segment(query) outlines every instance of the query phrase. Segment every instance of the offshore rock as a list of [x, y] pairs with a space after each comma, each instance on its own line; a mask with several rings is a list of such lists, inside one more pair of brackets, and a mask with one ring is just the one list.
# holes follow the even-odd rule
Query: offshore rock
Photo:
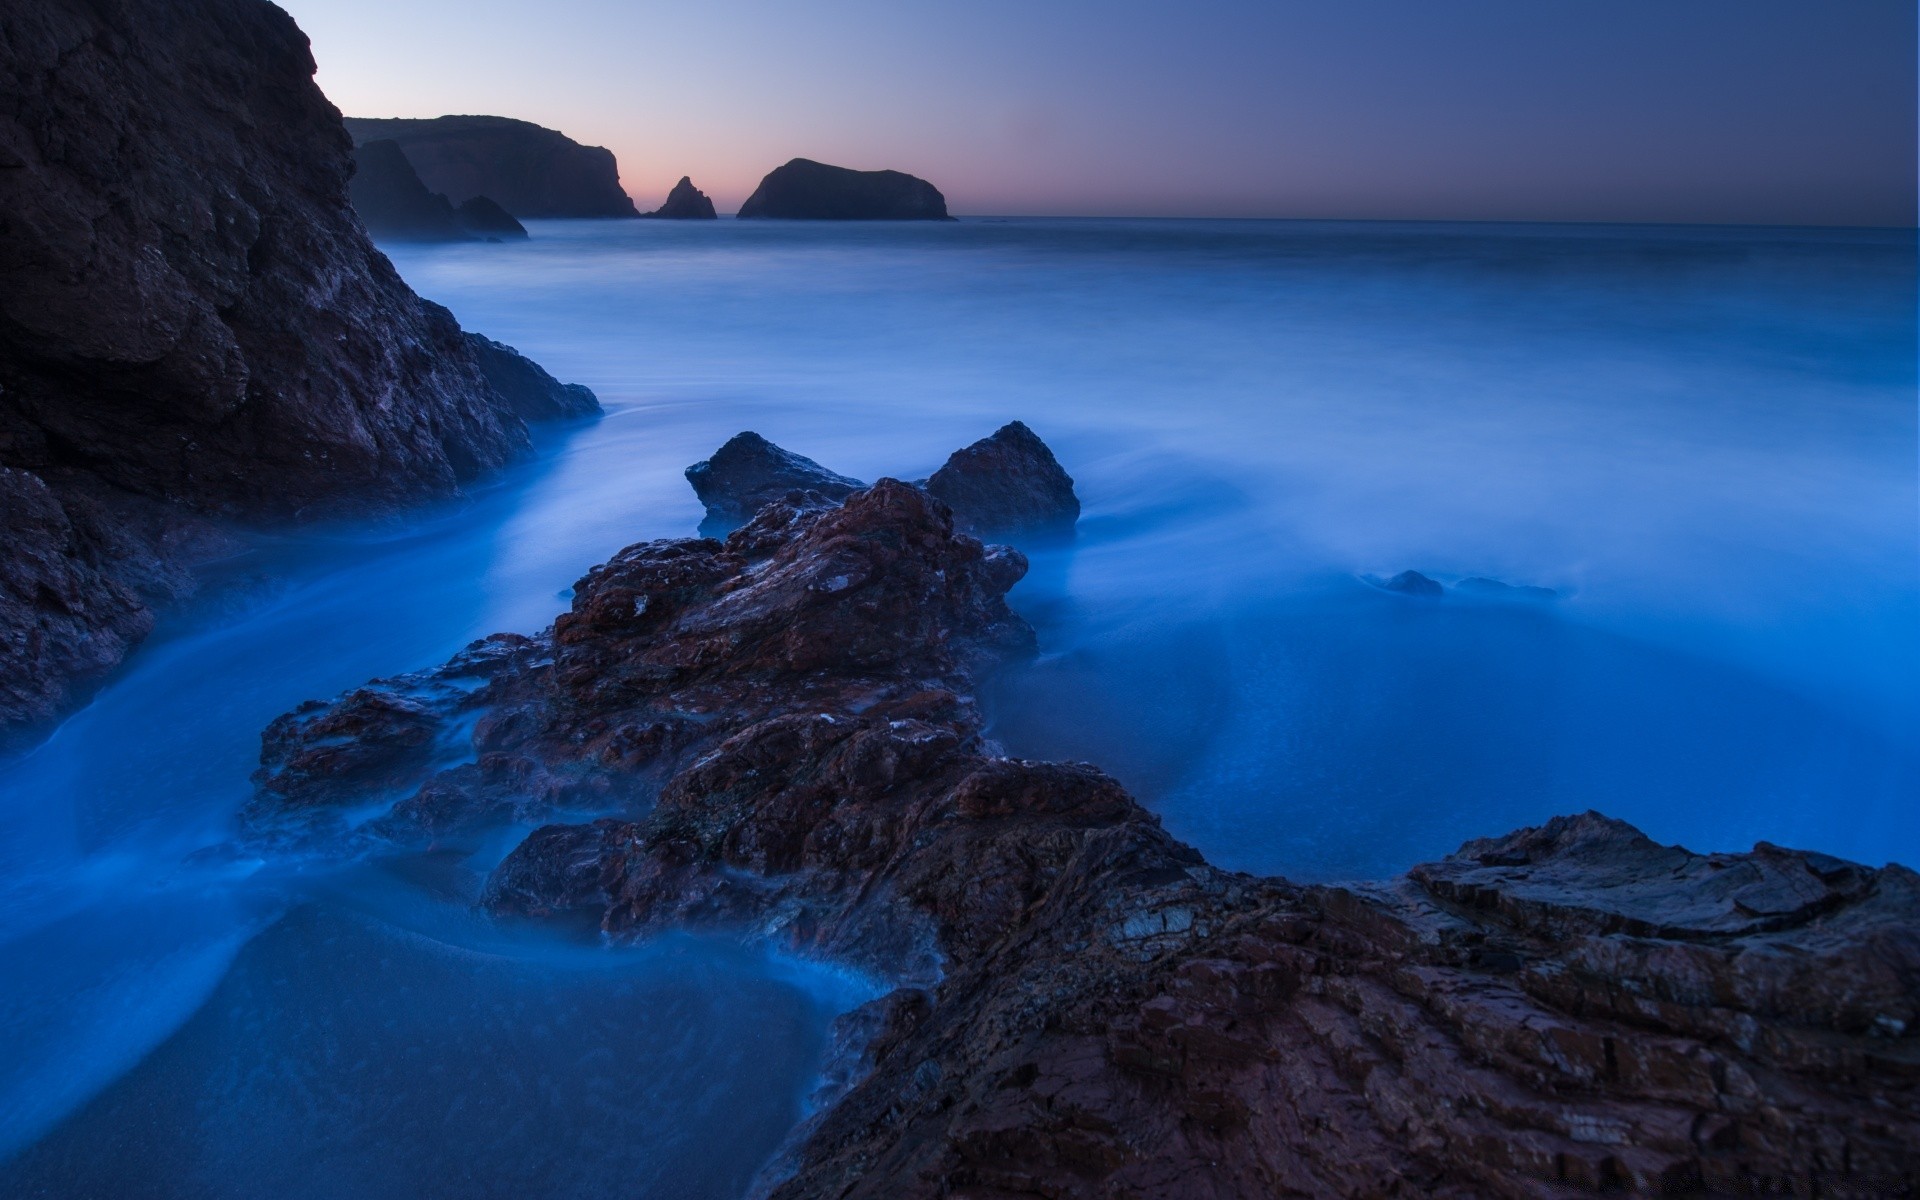
[[638, 216], [632, 201], [620, 187], [617, 164], [611, 151], [578, 143], [558, 132], [524, 121], [494, 116], [465, 115], [423, 119], [345, 118], [345, 125], [357, 144], [388, 138], [397, 142], [428, 189], [446, 195], [456, 206], [476, 196], [489, 197], [517, 219]]
[[382, 683], [288, 715], [268, 732], [255, 829], [391, 804], [372, 834], [404, 843], [478, 841], [487, 822], [576, 817], [539, 828], [492, 873], [482, 903], [501, 916], [591, 922], [616, 939], [690, 926], [724, 930], [882, 974], [900, 990], [845, 1017], [831, 1092], [759, 1182], [774, 1197], [1558, 1196], [1589, 1191], [1683, 1194], [1903, 1195], [1920, 1186], [1920, 876], [1762, 845], [1749, 854], [1693, 855], [1591, 812], [1482, 842], [1386, 883], [1311, 887], [1213, 869], [1094, 766], [1004, 759], [984, 737], [972, 696], [984, 670], [1032, 652], [1032, 632], [1001, 599], [1025, 564], [954, 529], [946, 506], [926, 492], [887, 479], [837, 505], [802, 495], [768, 504], [725, 542], [680, 539], [632, 546], [580, 581], [571, 608], [546, 634], [478, 642], [444, 668]]
[[693, 186], [689, 177], [683, 176], [671, 190], [662, 206], [658, 209], [641, 215], [648, 218], [671, 219], [716, 219], [717, 215], [711, 200], [706, 194]]
[[351, 201], [367, 232], [375, 238], [394, 241], [463, 241], [469, 239], [446, 196], [430, 191], [421, 181], [396, 142], [389, 139], [367, 142], [354, 150], [355, 169], [349, 191]]
[[228, 524], [380, 510], [442, 495], [526, 452], [525, 422], [490, 383], [466, 336], [446, 310], [420, 300], [369, 241], [347, 200], [353, 150], [334, 109], [316, 87], [306, 39], [282, 10], [261, 0], [185, 0], [160, 6], [41, 0], [0, 14], [0, 270], [0, 496], [11, 541], [0, 557], [0, 748], [21, 745], [88, 693], [152, 625], [153, 611], [192, 590], [194, 564], [234, 548]]
[[957, 452], [925, 483], [926, 489], [953, 509], [958, 526], [980, 537], [1070, 536], [1081, 509], [1071, 479], [1042, 440], [1022, 423], [1016, 420], [983, 439]]
[[944, 197], [930, 182], [893, 170], [859, 171], [797, 157], [766, 175], [736, 215], [741, 219], [764, 218], [833, 220], [950, 220]]
[[795, 492], [812, 492], [827, 500], [839, 500], [864, 486], [860, 481], [831, 472], [812, 460], [779, 447], [754, 432], [745, 431], [728, 440], [711, 457], [687, 468], [684, 474], [708, 512], [702, 532], [724, 532], [750, 520], [764, 506]]
[[471, 237], [483, 240], [526, 240], [529, 235], [524, 226], [501, 206], [486, 196], [475, 196], [465, 200], [455, 210], [456, 220], [462, 232]]

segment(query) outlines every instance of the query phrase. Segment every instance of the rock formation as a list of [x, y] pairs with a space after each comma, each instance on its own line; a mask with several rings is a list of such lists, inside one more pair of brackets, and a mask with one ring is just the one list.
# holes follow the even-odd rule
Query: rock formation
[[708, 513], [702, 532], [724, 532], [750, 520], [761, 507], [796, 491], [811, 491], [828, 500], [837, 500], [864, 486], [860, 481], [831, 472], [814, 461], [778, 447], [756, 433], [747, 430], [728, 440], [712, 457], [687, 468], [685, 474]]
[[463, 201], [455, 210], [455, 218], [462, 232], [471, 237], [483, 240], [524, 240], [529, 236], [524, 226], [496, 202], [484, 196], [475, 196]]
[[457, 241], [468, 240], [447, 197], [429, 190], [415, 173], [396, 141], [388, 139], [369, 142], [354, 148], [355, 169], [349, 187], [349, 197], [368, 234], [383, 240], [406, 241]]
[[357, 144], [390, 138], [398, 143], [428, 189], [445, 194], [456, 206], [475, 196], [486, 195], [518, 219], [586, 217], [630, 218], [640, 215], [620, 185], [616, 160], [607, 149], [578, 144], [559, 132], [524, 121], [494, 116], [446, 116], [430, 119], [346, 118], [346, 126]]
[[897, 171], [859, 171], [796, 158], [766, 175], [736, 215], [741, 219], [762, 218], [845, 220], [949, 220], [944, 196], [929, 182]]
[[1436, 599], [1444, 595], [1445, 589], [1440, 583], [1416, 571], [1406, 570], [1388, 579], [1374, 581], [1380, 589], [1418, 598]]
[[[1832, 1195], [1909, 1194], [1920, 1182], [1920, 881], [1900, 866], [1877, 870], [1764, 845], [1747, 854], [1695, 856], [1592, 813], [1480, 843], [1386, 883], [1310, 887], [1214, 869], [1094, 767], [998, 757], [971, 696], [983, 671], [1033, 652], [1033, 631], [1001, 599], [1025, 569], [1020, 555], [955, 532], [947, 507], [924, 491], [885, 479], [837, 505], [803, 492], [767, 505], [729, 539], [640, 543], [588, 574], [550, 631], [479, 641], [443, 668], [383, 682], [290, 713], [267, 731], [251, 835], [478, 846], [488, 823], [579, 818], [538, 828], [492, 873], [482, 903], [504, 918], [590, 920], [619, 940], [686, 926], [726, 930], [880, 974], [898, 988], [841, 1020], [835, 1088], [762, 1177], [760, 1193], [777, 1197], [1556, 1196], [1578, 1191]], [[346, 819], [380, 803], [389, 811], [367, 826]]]
[[958, 527], [976, 536], [1039, 537], [1071, 535], [1081, 509], [1071, 480], [1047, 446], [1023, 423], [1016, 421], [956, 453], [926, 481], [925, 488], [952, 508]]
[[490, 383], [472, 344], [448, 312], [415, 296], [368, 241], [347, 202], [352, 150], [337, 113], [314, 85], [307, 41], [288, 16], [263, 0], [186, 0], [162, 6], [44, 0], [0, 15], [0, 362], [0, 499], [11, 538], [0, 562], [0, 745], [17, 744], [85, 694], [151, 626], [153, 609], [191, 588], [191, 563], [224, 544], [218, 520], [266, 521], [374, 509], [452, 491], [528, 448], [524, 421]]
[[643, 217], [665, 219], [715, 219], [717, 215], [711, 200], [701, 191], [693, 186], [689, 177], [684, 176], [670, 191], [664, 203], [659, 209], [641, 214]]

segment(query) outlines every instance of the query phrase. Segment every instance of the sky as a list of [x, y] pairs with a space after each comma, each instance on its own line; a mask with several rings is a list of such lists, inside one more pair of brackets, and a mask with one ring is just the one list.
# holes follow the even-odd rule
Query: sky
[[898, 168], [934, 181], [957, 214], [1171, 216], [1914, 225], [1916, 168], [1916, 4], [1907, 0], [945, 0], [280, 0], [312, 38], [322, 88], [348, 116], [486, 113], [527, 119], [615, 151], [627, 191], [651, 209], [683, 173], [732, 212], [767, 171], [796, 155], [863, 169]]

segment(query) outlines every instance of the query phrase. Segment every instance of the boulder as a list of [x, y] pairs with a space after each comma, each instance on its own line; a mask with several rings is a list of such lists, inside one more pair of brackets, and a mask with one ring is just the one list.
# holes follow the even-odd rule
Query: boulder
[[671, 190], [662, 206], [655, 210], [641, 215], [648, 218], [669, 219], [715, 219], [717, 215], [711, 200], [701, 191], [693, 186], [689, 177], [683, 176]]
[[607, 149], [579, 144], [560, 132], [523, 121], [496, 116], [460, 115], [429, 119], [345, 118], [346, 127], [357, 144], [390, 139], [399, 144], [428, 190], [446, 195], [456, 206], [476, 196], [489, 197], [518, 219], [595, 217], [630, 218], [639, 214], [621, 187], [615, 157]]
[[929, 182], [894, 170], [862, 171], [796, 158], [766, 175], [736, 215], [741, 219], [766, 218], [829, 220], [949, 220], [944, 196]]
[[684, 473], [708, 512], [702, 530], [722, 532], [749, 521], [761, 507], [792, 492], [813, 492], [834, 501], [864, 486], [860, 481], [831, 472], [812, 460], [781, 448], [748, 430], [729, 439], [712, 457], [688, 467]]
[[1015, 420], [988, 437], [954, 453], [926, 482], [925, 488], [952, 508], [957, 526], [985, 539], [1070, 536], [1081, 509], [1071, 479], [1044, 442], [1021, 422]]

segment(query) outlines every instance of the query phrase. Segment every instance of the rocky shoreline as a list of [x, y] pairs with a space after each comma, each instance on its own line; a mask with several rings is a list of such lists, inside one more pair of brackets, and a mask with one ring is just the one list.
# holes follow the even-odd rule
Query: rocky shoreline
[[[1035, 633], [1004, 601], [1026, 560], [956, 529], [952, 510], [928, 489], [887, 479], [837, 498], [799, 487], [766, 502], [726, 537], [632, 545], [577, 583], [570, 609], [540, 635], [485, 638], [439, 669], [383, 681], [292, 712], [269, 728], [245, 836], [365, 849], [470, 846], [502, 822], [543, 823], [493, 871], [480, 902], [503, 919], [588, 922], [616, 940], [687, 926], [727, 931], [872, 972], [895, 990], [841, 1021], [841, 1085], [761, 1178], [768, 1197], [1550, 1196], [1599, 1190], [1692, 1194], [1903, 1195], [1920, 1187], [1920, 877], [1763, 845], [1746, 854], [1693, 855], [1591, 812], [1482, 842], [1384, 883], [1309, 887], [1212, 868], [1094, 765], [1009, 760], [987, 739], [974, 693], [987, 672], [1035, 652]], [[1009, 467], [1003, 492], [1031, 491], [1034, 481]]]

